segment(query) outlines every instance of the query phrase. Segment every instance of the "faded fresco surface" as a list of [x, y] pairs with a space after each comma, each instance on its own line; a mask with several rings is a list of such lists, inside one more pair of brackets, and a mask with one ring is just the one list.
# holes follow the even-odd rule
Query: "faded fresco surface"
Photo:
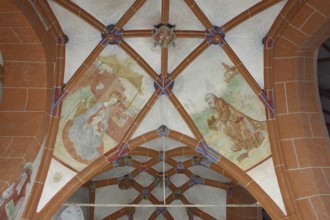
[[0, 199], [0, 219], [5, 220], [18, 219], [17, 217], [19, 210], [22, 206], [23, 200], [26, 195], [27, 187], [31, 180], [32, 170], [32, 163], [28, 162], [26, 163], [25, 163], [21, 171], [19, 178], [11, 184], [8, 188], [3, 191], [1, 196]]
[[[269, 142], [265, 118], [265, 108], [254, 93], [242, 76], [231, 62], [223, 55], [220, 59], [215, 56], [209, 58], [210, 63], [206, 64], [209, 71], [203, 70], [205, 64], [199, 63], [199, 59], [187, 69], [178, 83], [182, 88], [177, 88], [178, 97], [184, 106], [205, 139], [208, 145], [230, 160], [244, 170], [247, 170], [263, 161], [271, 155]], [[183, 77], [189, 77], [191, 84], [185, 84], [184, 81], [180, 82]], [[195, 93], [197, 87], [199, 95]], [[209, 56], [207, 53], [201, 56]], [[215, 65], [211, 65], [213, 60]]]
[[55, 148], [55, 156], [60, 160], [75, 169], [80, 170], [92, 161], [111, 149], [117, 146], [141, 109], [149, 98], [151, 94], [146, 88], [145, 83], [148, 77], [144, 71], [139, 68], [136, 63], [129, 58], [121, 56], [104, 56], [100, 55], [86, 72], [83, 78], [67, 96], [63, 103], [59, 130], [63, 132], [58, 132]]
[[[207, 143], [216, 150], [236, 164], [244, 170], [248, 169], [262, 161], [270, 155], [270, 150], [266, 124], [266, 121], [261, 121], [257, 120], [245, 113], [246, 109], [250, 109], [259, 104], [259, 100], [256, 98], [248, 97], [244, 101], [246, 94], [242, 96], [242, 91], [250, 92], [254, 95], [250, 88], [245, 85], [245, 81], [241, 75], [237, 75], [228, 83], [230, 84], [226, 92], [221, 94], [207, 93], [204, 100], [210, 106], [198, 114], [192, 115], [192, 118], [203, 135]], [[260, 114], [264, 114], [264, 112], [260, 112]]]

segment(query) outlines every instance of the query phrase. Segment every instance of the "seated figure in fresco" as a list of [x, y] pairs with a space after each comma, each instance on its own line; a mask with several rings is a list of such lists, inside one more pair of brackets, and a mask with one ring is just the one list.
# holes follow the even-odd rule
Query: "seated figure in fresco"
[[262, 131], [265, 129], [266, 125], [265, 121], [258, 121], [251, 118], [242, 113], [237, 110], [223, 99], [216, 97], [213, 93], [209, 93], [205, 95], [205, 100], [209, 105], [215, 111], [213, 115], [209, 117], [207, 122], [210, 129], [215, 130], [222, 130], [229, 138], [234, 144], [231, 148], [232, 152], [240, 151], [244, 149], [246, 152], [242, 153], [237, 159], [240, 163], [244, 159], [248, 157], [248, 152], [254, 148], [258, 148], [262, 143], [265, 138]]
[[91, 160], [97, 158], [100, 154], [98, 149], [103, 145], [103, 137], [105, 133], [109, 126], [108, 121], [111, 116], [113, 110], [112, 108], [121, 101], [121, 96], [119, 92], [114, 92], [109, 95], [108, 99], [103, 102], [96, 102], [95, 97], [91, 97], [91, 100], [82, 101], [79, 105], [76, 111], [73, 119], [72, 124], [68, 131], [68, 136], [70, 140], [73, 144], [76, 152], [83, 160]]

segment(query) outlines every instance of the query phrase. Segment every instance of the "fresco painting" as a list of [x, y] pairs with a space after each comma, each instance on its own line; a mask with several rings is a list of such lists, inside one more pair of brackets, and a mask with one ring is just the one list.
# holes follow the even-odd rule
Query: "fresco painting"
[[26, 190], [27, 186], [30, 182], [32, 173], [32, 163], [28, 162], [26, 163], [25, 163], [21, 171], [19, 178], [11, 184], [8, 188], [4, 190], [0, 198], [0, 219], [5, 220], [17, 219], [18, 212], [21, 206], [22, 206], [23, 200], [26, 194]]
[[146, 89], [145, 83], [149, 76], [141, 69], [137, 65], [134, 61], [127, 57], [123, 56], [106, 56], [100, 55], [86, 72], [82, 78], [74, 87], [66, 97], [64, 101], [61, 114], [60, 127], [61, 132], [58, 133], [56, 142], [54, 155], [61, 161], [79, 171], [92, 161], [111, 149], [117, 146], [132, 123], [137, 115], [149, 98], [151, 89]]
[[[246, 170], [257, 164], [270, 156], [270, 150], [266, 124], [266, 120], [260, 121], [255, 119], [244, 113], [245, 108], [251, 108], [254, 104], [259, 105], [261, 104], [251, 89], [250, 89], [241, 75], [237, 73], [229, 82], [228, 88], [225, 93], [218, 94], [210, 93], [206, 93], [203, 101], [207, 102], [209, 107], [207, 108], [199, 114], [192, 115], [192, 118], [203, 135], [207, 143], [221, 154], [233, 162], [244, 170]], [[245, 100], [246, 104], [242, 106], [235, 107], [240, 101], [242, 102], [244, 98], [241, 94], [243, 93], [251, 93], [249, 100]], [[260, 112], [260, 114], [264, 114], [264, 112]]]
[[[266, 122], [265, 109], [263, 105], [237, 69], [227, 57], [219, 51], [221, 58], [217, 56], [209, 57], [208, 70], [205, 74], [200, 74], [203, 70], [205, 64], [200, 63], [198, 58], [180, 77], [189, 77], [192, 85], [188, 85], [178, 80], [176, 86], [181, 88], [176, 88], [179, 100], [184, 106], [188, 113], [203, 136], [208, 145], [244, 170], [248, 170], [268, 158], [271, 154]], [[198, 83], [198, 92], [203, 94], [198, 96], [194, 92]], [[210, 55], [207, 52], [201, 57]]]
[[[219, 98], [212, 93], [205, 94], [205, 100], [209, 105], [212, 112], [207, 120], [208, 127], [210, 130], [217, 131], [217, 134], [222, 136], [230, 142], [230, 150], [232, 153], [239, 152], [240, 154], [236, 157], [236, 161], [240, 163], [249, 158], [250, 154], [249, 154], [252, 150], [261, 146], [265, 138], [266, 126], [266, 121], [259, 121], [255, 120], [241, 112], [227, 102], [223, 98]], [[216, 142], [209, 137], [209, 141]]]

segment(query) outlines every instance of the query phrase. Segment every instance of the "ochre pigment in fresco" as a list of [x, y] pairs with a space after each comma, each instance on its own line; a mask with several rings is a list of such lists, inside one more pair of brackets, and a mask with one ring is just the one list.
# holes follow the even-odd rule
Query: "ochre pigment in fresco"
[[[220, 82], [212, 88], [212, 91], [204, 90], [204, 97], [200, 98], [199, 102], [205, 102], [201, 105], [205, 107], [198, 112], [190, 115], [201, 132], [209, 146], [213, 148], [227, 158], [244, 170], [246, 170], [258, 164], [271, 155], [266, 123], [265, 119], [260, 119], [265, 117], [265, 111], [262, 104], [238, 71], [229, 64], [221, 63], [222, 67], [221, 72], [222, 78]], [[216, 87], [226, 88], [218, 91], [220, 92], [216, 93]]]
[[107, 151], [117, 146], [141, 109], [148, 98], [145, 94], [143, 86], [144, 78], [148, 77], [142, 71], [135, 68], [136, 64], [131, 59], [113, 56], [99, 56], [85, 74], [82, 79], [74, 88], [65, 99], [63, 105], [60, 124], [60, 131], [57, 136], [55, 152], [55, 156], [70, 166], [79, 170], [92, 161], [100, 156]]
[[257, 148], [261, 145], [265, 138], [264, 134], [266, 126], [266, 122], [262, 121], [258, 121], [253, 119], [239, 111], [234, 107], [221, 98], [216, 97], [213, 93], [209, 93], [205, 95], [205, 100], [209, 105], [213, 112], [209, 117], [207, 121], [208, 127], [209, 129], [217, 131], [222, 131], [225, 135], [232, 143], [230, 150], [233, 152], [242, 152], [239, 157], [235, 159], [240, 162], [249, 157], [249, 153], [253, 148]]

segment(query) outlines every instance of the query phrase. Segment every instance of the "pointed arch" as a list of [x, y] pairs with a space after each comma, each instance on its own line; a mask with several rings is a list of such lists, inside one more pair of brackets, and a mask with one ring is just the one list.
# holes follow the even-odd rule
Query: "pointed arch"
[[[223, 175], [229, 174], [229, 175], [236, 183], [236, 181], [244, 187], [267, 211], [273, 218], [277, 219], [283, 217], [284, 214], [273, 201], [253, 179], [246, 173], [226, 158], [222, 157], [215, 161], [209, 161], [209, 168]], [[106, 157], [102, 156], [93, 162], [65, 185], [45, 206], [38, 215], [41, 218], [50, 218], [68, 197], [81, 186], [95, 176], [103, 172], [105, 167], [109, 167], [112, 162]], [[191, 149], [200, 155], [202, 155], [196, 148], [197, 140], [176, 131], [169, 130], [168, 137], [178, 141], [187, 143], [188, 144], [194, 144], [181, 148], [177, 151], [170, 151], [170, 157], [194, 153], [188, 149]], [[139, 154], [149, 155], [147, 150], [132, 146], [132, 143], [137, 143], [140, 145], [151, 140], [144, 137], [148, 136], [152, 139], [159, 137], [159, 133], [155, 130], [147, 133], [136, 138], [130, 142], [130, 150], [127, 154], [133, 153], [136, 149]], [[149, 151], [154, 152], [154, 149]], [[118, 150], [116, 148], [113, 152]]]
[[[319, 98], [317, 84], [316, 55], [319, 47], [330, 35], [329, 29], [330, 21], [330, 6], [329, 2], [318, 0], [311, 1], [289, 1], [288, 5], [274, 23], [268, 34], [270, 40], [275, 44], [271, 47], [265, 47], [265, 85], [268, 91], [275, 97], [275, 108], [278, 116], [268, 121], [268, 125], [271, 138], [271, 147], [274, 160], [275, 170], [279, 180], [279, 184], [287, 211], [287, 215], [304, 219], [321, 219], [325, 216], [330, 216], [330, 210], [319, 208], [329, 206], [329, 197], [320, 195], [320, 191], [326, 190], [326, 180], [321, 174], [329, 164], [321, 161], [329, 161], [329, 137], [326, 130]], [[295, 101], [289, 98], [293, 96], [297, 97]], [[307, 192], [305, 185], [309, 186]]]

